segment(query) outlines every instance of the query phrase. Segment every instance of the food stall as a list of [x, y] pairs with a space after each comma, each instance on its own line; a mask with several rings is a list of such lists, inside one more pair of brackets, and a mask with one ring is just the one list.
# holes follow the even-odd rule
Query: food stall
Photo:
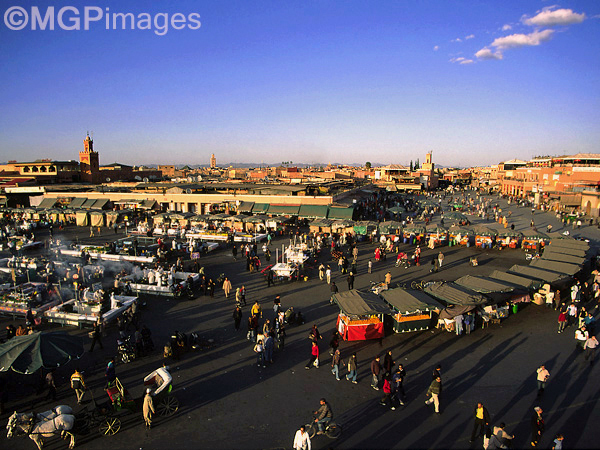
[[464, 226], [451, 225], [448, 231], [449, 239], [449, 246], [460, 245], [469, 246], [471, 240], [474, 235], [471, 229]]
[[571, 277], [567, 275], [535, 267], [515, 264], [507, 272], [520, 276], [540, 280], [551, 285], [555, 288], [562, 289], [567, 287], [571, 280]]
[[577, 274], [582, 270], [582, 266], [577, 264], [572, 264], [564, 262], [550, 261], [549, 260], [537, 259], [530, 262], [530, 267], [533, 267], [551, 271], [556, 272], [567, 275], [571, 277], [575, 276]]
[[332, 301], [336, 303], [340, 309], [337, 321], [337, 329], [342, 339], [348, 341], [385, 338], [384, 320], [384, 316], [391, 314], [390, 307], [378, 296], [370, 292], [364, 292], [353, 289], [348, 291], [337, 293], [332, 296]]
[[31, 308], [34, 315], [40, 317], [48, 309], [58, 304], [62, 301], [59, 294], [54, 290], [47, 292], [45, 283], [32, 282], [28, 282], [23, 284], [14, 286], [4, 285], [0, 286], [0, 314], [15, 316], [25, 317], [28, 309]]
[[456, 225], [460, 226], [464, 226], [469, 224], [470, 223], [466, 215], [460, 212], [456, 211], [453, 211], [443, 215], [444, 222], [449, 222]]
[[331, 225], [331, 232], [340, 234], [354, 234], [354, 226], [355, 222], [353, 220], [345, 219], [335, 219]]
[[438, 300], [442, 301], [444, 304], [466, 306], [480, 306], [489, 303], [489, 299], [485, 296], [477, 292], [471, 290], [452, 282], [439, 281], [429, 284], [424, 288], [424, 292]]
[[402, 237], [402, 225], [400, 222], [392, 220], [393, 221], [388, 221], [380, 222], [378, 227], [379, 229], [379, 234], [391, 239], [395, 241], [396, 236]]
[[495, 303], [504, 302], [508, 301], [512, 303], [527, 302], [531, 300], [527, 289], [521, 286], [518, 286], [505, 281], [482, 276], [474, 276], [466, 275], [454, 281], [456, 284], [479, 293], [484, 294], [488, 297]]
[[412, 224], [403, 228], [402, 237], [403, 235], [403, 242], [414, 245], [418, 243], [423, 243], [425, 235], [426, 230], [423, 225], [418, 225]]
[[428, 244], [433, 239], [434, 246], [442, 246], [447, 244], [448, 240], [447, 229], [439, 225], [435, 224], [430, 224], [426, 226], [426, 233], [425, 242]]
[[423, 292], [418, 290], [396, 288], [382, 291], [380, 295], [392, 308], [394, 312], [392, 316], [393, 320], [393, 332], [400, 333], [418, 331], [430, 328], [433, 319], [444, 307], [437, 301]]
[[478, 248], [484, 248], [492, 249], [496, 235], [496, 231], [482, 225], [477, 225], [473, 227], [473, 231], [475, 235], [475, 246]]
[[332, 219], [317, 219], [309, 222], [309, 229], [310, 233], [316, 234], [320, 233], [325, 234], [332, 234], [332, 225], [335, 221]]
[[496, 244], [500, 249], [509, 248], [514, 249], [518, 248], [523, 236], [520, 232], [508, 229], [498, 230], [496, 237]]
[[516, 286], [519, 286], [529, 291], [534, 291], [538, 289], [542, 286], [543, 282], [541, 280], [537, 280], [498, 270], [494, 270], [488, 277], [488, 278], [505, 282], [509, 283]]
[[537, 250], [539, 244], [542, 250], [546, 244], [550, 240], [546, 234], [533, 230], [527, 230], [523, 232], [523, 236], [522, 240], [521, 247], [526, 250]]

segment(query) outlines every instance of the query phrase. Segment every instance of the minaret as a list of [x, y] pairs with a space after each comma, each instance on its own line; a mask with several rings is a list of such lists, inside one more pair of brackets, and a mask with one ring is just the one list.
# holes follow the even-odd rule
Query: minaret
[[212, 168], [216, 168], [216, 158], [214, 154], [211, 154], [210, 163], [210, 167]]
[[96, 182], [99, 177], [99, 154], [93, 150], [93, 141], [88, 133], [84, 141], [84, 151], [79, 152], [80, 166], [80, 170], [82, 181], [92, 182]]

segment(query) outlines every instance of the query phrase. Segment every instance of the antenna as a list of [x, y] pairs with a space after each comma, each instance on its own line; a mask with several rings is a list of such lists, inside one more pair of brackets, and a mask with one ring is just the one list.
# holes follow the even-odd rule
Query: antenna
[[92, 130], [91, 135], [92, 141], [94, 137], [94, 132]]

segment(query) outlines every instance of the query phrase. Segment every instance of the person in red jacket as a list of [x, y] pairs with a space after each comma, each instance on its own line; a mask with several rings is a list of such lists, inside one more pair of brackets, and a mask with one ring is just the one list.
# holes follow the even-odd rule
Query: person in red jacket
[[566, 326], [567, 322], [567, 318], [566, 311], [564, 310], [562, 311], [561, 311], [558, 317], [558, 333], [562, 333], [564, 330]]
[[313, 341], [312, 340], [311, 357], [311, 358], [305, 367], [305, 369], [309, 369], [314, 365], [317, 369], [319, 366], [319, 350], [317, 342]]
[[383, 406], [389, 404], [391, 410], [396, 410], [391, 398], [392, 390], [392, 388], [390, 383], [390, 379], [389, 375], [384, 377], [383, 385], [383, 389], [384, 395], [381, 400], [380, 402]]

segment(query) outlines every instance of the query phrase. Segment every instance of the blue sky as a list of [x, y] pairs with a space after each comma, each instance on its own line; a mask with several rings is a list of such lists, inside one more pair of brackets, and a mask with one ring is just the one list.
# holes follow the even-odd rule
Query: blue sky
[[513, 158], [527, 159], [537, 155], [600, 152], [600, 3], [593, 1], [552, 2], [532, 1], [357, 1], [353, 0], [201, 1], [75, 1], [67, 2], [2, 0], [1, 14], [14, 4], [25, 9], [76, 6], [83, 17], [84, 6], [94, 6], [113, 13], [200, 15], [200, 29], [169, 30], [160, 37], [152, 30], [106, 30], [104, 19], [85, 30], [31, 30], [12, 31], [0, 22], [0, 160], [76, 159], [87, 130], [92, 131], [102, 165], [117, 161], [132, 164], [154, 163], [207, 164], [213, 152], [219, 162], [248, 162], [363, 163], [367, 161], [407, 164], [433, 150], [434, 162], [447, 166], [487, 165]]

